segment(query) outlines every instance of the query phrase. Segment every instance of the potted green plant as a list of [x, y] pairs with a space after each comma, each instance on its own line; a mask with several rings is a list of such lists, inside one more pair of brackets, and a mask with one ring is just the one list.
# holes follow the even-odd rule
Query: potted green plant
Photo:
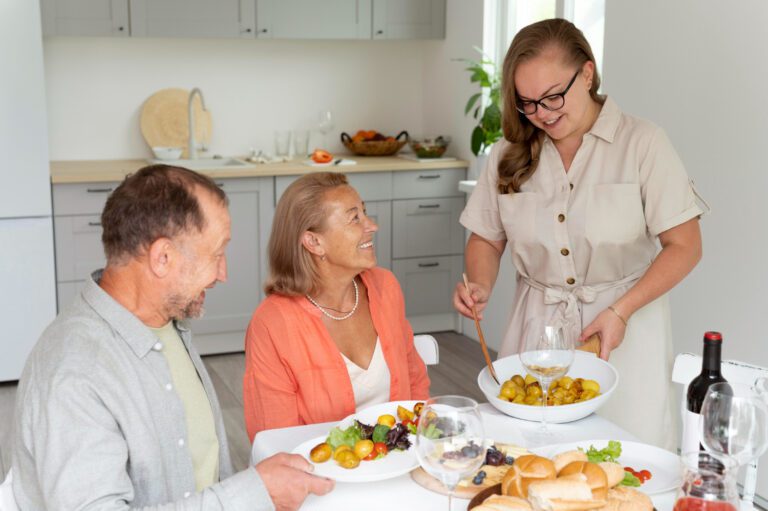
[[471, 151], [477, 156], [486, 153], [489, 147], [503, 136], [501, 126], [500, 89], [501, 81], [496, 64], [479, 49], [475, 48], [482, 56], [481, 60], [461, 59], [468, 64], [466, 70], [470, 72], [470, 81], [479, 85], [480, 91], [470, 97], [465, 108], [465, 115], [471, 114], [477, 123], [471, 134]]

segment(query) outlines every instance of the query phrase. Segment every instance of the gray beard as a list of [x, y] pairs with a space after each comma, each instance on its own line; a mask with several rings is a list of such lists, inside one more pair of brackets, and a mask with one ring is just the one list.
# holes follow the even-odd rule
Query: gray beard
[[204, 315], [205, 311], [202, 301], [195, 300], [187, 301], [182, 297], [178, 295], [171, 295], [168, 300], [166, 307], [167, 313], [170, 318], [179, 321], [189, 319], [196, 319], [200, 318]]

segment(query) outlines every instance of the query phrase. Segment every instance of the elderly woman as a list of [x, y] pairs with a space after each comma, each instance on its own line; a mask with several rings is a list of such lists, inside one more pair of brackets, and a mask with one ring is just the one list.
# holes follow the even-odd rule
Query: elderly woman
[[414, 347], [412, 330], [405, 316], [404, 299], [398, 282], [390, 272], [376, 266], [373, 236], [379, 227], [366, 214], [365, 205], [342, 173], [314, 173], [303, 176], [289, 186], [277, 205], [269, 246], [270, 276], [265, 288], [267, 297], [255, 311], [246, 334], [246, 367], [244, 379], [245, 419], [250, 440], [259, 430], [338, 420], [366, 406], [396, 400], [423, 399], [428, 398], [429, 382], [425, 367]]

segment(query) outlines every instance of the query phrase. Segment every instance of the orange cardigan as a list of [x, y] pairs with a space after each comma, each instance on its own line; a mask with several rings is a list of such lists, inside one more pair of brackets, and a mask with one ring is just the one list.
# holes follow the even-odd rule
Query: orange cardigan
[[[345, 363], [339, 350], [322, 322], [321, 312], [304, 297], [292, 297], [274, 294], [267, 297], [254, 312], [245, 339], [246, 363], [243, 388], [246, 425], [250, 441], [260, 430], [339, 420], [355, 412], [354, 392]], [[371, 315], [390, 374], [390, 400], [427, 399], [430, 382], [423, 362], [414, 347], [412, 330], [405, 316], [404, 299], [398, 282], [392, 273], [382, 268], [374, 268], [360, 274], [367, 289]]]

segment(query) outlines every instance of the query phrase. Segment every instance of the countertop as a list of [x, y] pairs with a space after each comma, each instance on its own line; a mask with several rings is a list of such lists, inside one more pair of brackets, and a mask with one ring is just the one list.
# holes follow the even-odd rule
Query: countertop
[[[421, 162], [393, 156], [385, 157], [365, 157], [350, 155], [333, 155], [336, 157], [356, 160], [357, 165], [329, 166], [307, 166], [297, 160], [280, 163], [253, 164], [247, 167], [226, 168], [201, 170], [200, 172], [213, 178], [232, 178], [265, 177], [288, 175], [297, 175], [324, 170], [330, 170], [345, 173], [424, 170], [454, 168], [468, 168], [469, 162], [462, 160], [437, 160]], [[126, 160], [51, 161], [50, 166], [51, 181], [55, 184], [66, 183], [119, 182], [127, 175], [149, 164], [145, 159]]]

